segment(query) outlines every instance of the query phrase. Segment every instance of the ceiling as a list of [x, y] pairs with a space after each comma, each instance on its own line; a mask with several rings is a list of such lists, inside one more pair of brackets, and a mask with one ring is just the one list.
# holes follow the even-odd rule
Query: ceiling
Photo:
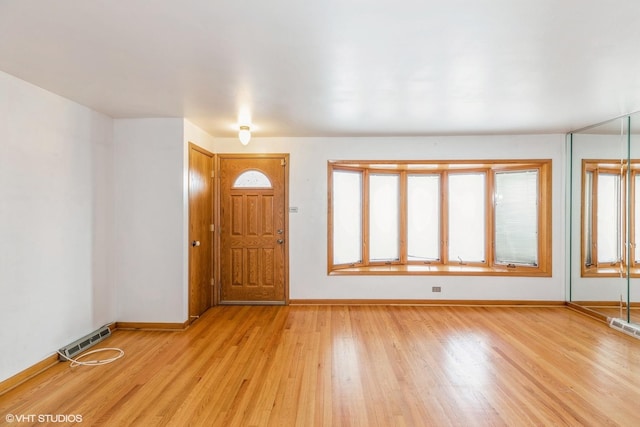
[[159, 117], [185, 117], [216, 137], [234, 136], [240, 122], [251, 121], [254, 136], [357, 136], [546, 133], [564, 132], [640, 109], [640, 2], [636, 0], [325, 0], [317, 1], [289, 0], [55, 0], [0, 0], [0, 70], [116, 118]]

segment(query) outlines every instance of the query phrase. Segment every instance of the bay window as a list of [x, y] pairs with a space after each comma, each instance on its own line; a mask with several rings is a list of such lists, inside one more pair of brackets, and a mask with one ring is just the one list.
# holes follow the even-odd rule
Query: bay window
[[390, 161], [386, 162], [330, 161], [328, 170], [329, 196], [328, 274], [430, 274], [551, 276], [551, 160], [502, 161]]

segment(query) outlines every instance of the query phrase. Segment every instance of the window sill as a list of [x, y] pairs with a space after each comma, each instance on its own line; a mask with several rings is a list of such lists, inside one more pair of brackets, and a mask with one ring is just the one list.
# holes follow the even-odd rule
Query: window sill
[[474, 276], [494, 276], [551, 277], [551, 272], [542, 270], [541, 268], [530, 268], [524, 267], [516, 268], [496, 267], [445, 265], [386, 265], [380, 266], [352, 267], [330, 270], [329, 275], [428, 275]]
[[[582, 271], [581, 277], [590, 278], [626, 278], [626, 274], [621, 274], [619, 267], [609, 267], [605, 268], [597, 268], [587, 269]], [[630, 269], [630, 276], [634, 278], [640, 277], [640, 268], [636, 267]]]

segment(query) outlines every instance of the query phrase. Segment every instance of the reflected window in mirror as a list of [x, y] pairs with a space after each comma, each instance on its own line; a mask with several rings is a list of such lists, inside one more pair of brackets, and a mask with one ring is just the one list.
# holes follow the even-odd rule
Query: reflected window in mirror
[[[640, 180], [640, 160], [632, 160], [630, 169], [626, 160], [585, 159], [582, 163], [582, 210], [581, 245], [582, 277], [626, 277], [629, 266], [632, 276], [640, 276], [640, 251], [636, 247], [636, 242], [640, 241]], [[628, 227], [631, 245], [628, 255], [624, 249]], [[629, 212], [627, 213], [627, 199], [629, 199]]]
[[631, 238], [630, 253], [632, 272], [634, 276], [640, 276], [640, 249], [637, 244], [640, 244], [640, 164], [632, 167], [631, 174], [631, 178], [630, 182], [632, 187], [631, 191], [630, 216], [632, 219], [630, 226], [630, 234]]

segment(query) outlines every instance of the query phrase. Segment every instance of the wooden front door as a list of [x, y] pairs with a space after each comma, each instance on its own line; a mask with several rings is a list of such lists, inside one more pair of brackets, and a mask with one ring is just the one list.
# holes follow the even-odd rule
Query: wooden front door
[[212, 229], [214, 208], [213, 201], [213, 154], [195, 145], [190, 144], [189, 151], [189, 320], [193, 321], [212, 306], [213, 301], [213, 233]]
[[287, 170], [288, 155], [279, 154], [275, 155], [219, 155], [220, 189], [220, 221], [221, 247], [220, 262], [220, 303], [240, 303], [285, 304], [287, 297], [287, 215]]

